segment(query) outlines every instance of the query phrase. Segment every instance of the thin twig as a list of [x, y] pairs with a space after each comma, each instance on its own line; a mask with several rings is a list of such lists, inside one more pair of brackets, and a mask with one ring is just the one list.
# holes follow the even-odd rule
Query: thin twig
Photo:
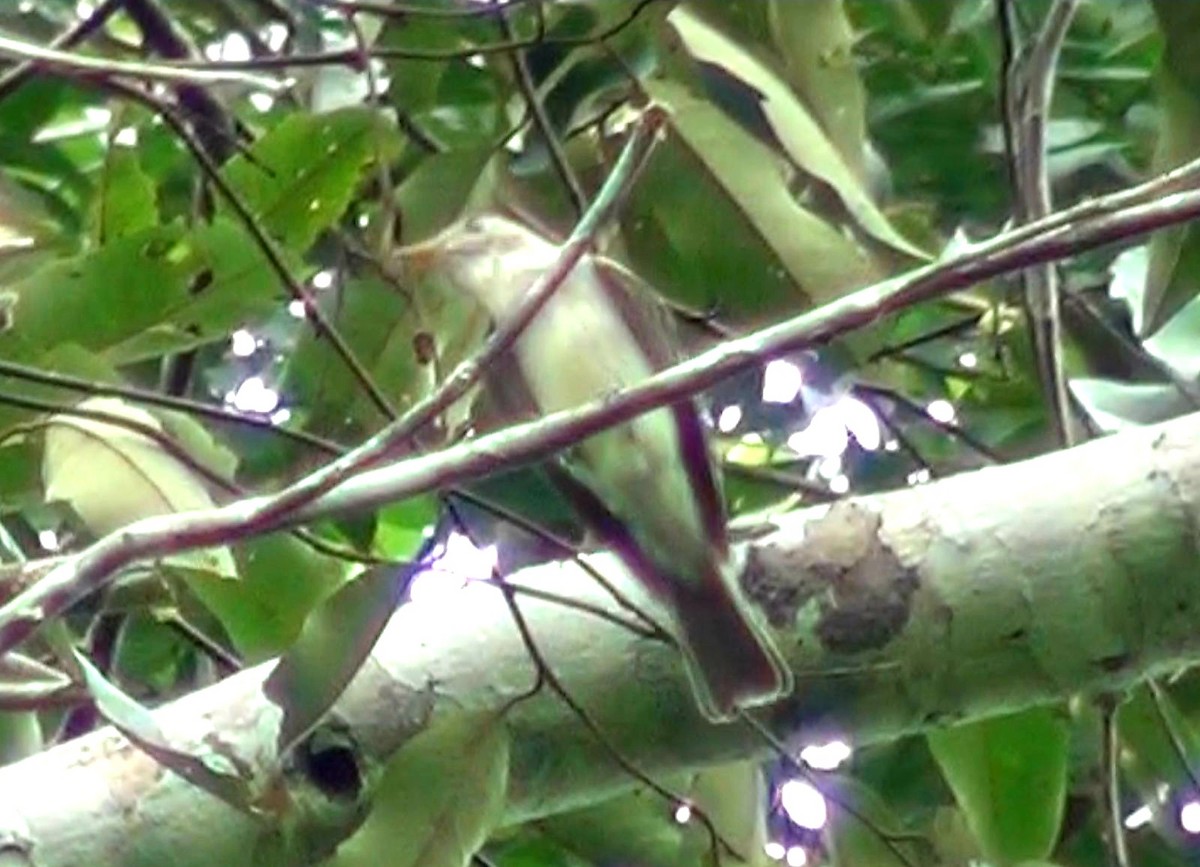
[[[1080, 0], [1054, 0], [1042, 27], [1027, 50], [1016, 50], [1016, 18], [1013, 0], [999, 0], [1001, 28], [1006, 58], [1003, 115], [1011, 177], [1015, 185], [1015, 211], [1018, 224], [1040, 219], [1053, 211], [1048, 174], [1046, 132], [1059, 53]], [[1063, 334], [1060, 303], [1060, 284], [1057, 270], [1053, 262], [1024, 271], [1026, 308], [1041, 381], [1060, 443], [1066, 447], [1074, 443], [1076, 434], [1063, 358]]]
[[431, 395], [415, 404], [398, 420], [360, 446], [292, 485], [250, 516], [250, 521], [273, 525], [290, 513], [302, 508], [355, 474], [383, 460], [394, 460], [398, 452], [408, 447], [413, 436], [465, 394], [497, 358], [509, 350], [519, 336], [593, 245], [596, 233], [607, 223], [621, 203], [655, 139], [663, 121], [659, 112], [648, 112], [635, 131], [596, 199], [561, 249], [555, 264], [535, 280], [503, 326], [496, 329], [474, 355], [460, 363]]
[[173, 108], [161, 100], [136, 88], [110, 82], [108, 87], [145, 105], [162, 117], [181, 139], [213, 186], [234, 212], [292, 298], [301, 302], [304, 306], [306, 316], [319, 336], [327, 340], [376, 408], [386, 419], [394, 418], [395, 410], [340, 333], [324, 315], [311, 293], [292, 275], [276, 245], [266, 234], [249, 208], [223, 177], [202, 146]]
[[[237, 497], [244, 497], [249, 494], [245, 489], [211, 469], [182, 448], [177, 441], [164, 431], [143, 421], [107, 411], [75, 405], [63, 405], [35, 398], [0, 391], [0, 405], [5, 404], [34, 412], [83, 418], [121, 428], [149, 439], [189, 470], [193, 472], [210, 485], [227, 494]], [[296, 528], [291, 532], [297, 539], [319, 553], [339, 559], [362, 563], [378, 563], [381, 559], [326, 540], [302, 528]], [[50, 426], [55, 423], [51, 418], [38, 423], [18, 425], [0, 434], [0, 445], [16, 433], [22, 433], [35, 427]]]
[[[581, 216], [587, 209], [588, 201], [587, 195], [571, 167], [562, 143], [546, 110], [530, 71], [524, 49], [514, 49], [510, 55], [515, 79], [551, 157], [551, 162], [571, 201], [577, 216]], [[510, 42], [517, 42], [516, 34], [502, 6], [493, 0], [497, 24], [504, 39]], [[533, 39], [537, 41], [544, 39], [545, 20], [543, 11], [539, 0], [535, 5], [537, 16], [537, 31]]]
[[172, 64], [126, 61], [109, 58], [87, 56], [36, 45], [0, 35], [0, 58], [29, 63], [34, 68], [53, 72], [71, 77], [107, 80], [120, 76], [139, 80], [203, 86], [233, 83], [242, 84], [271, 93], [279, 93], [287, 89], [290, 85], [277, 79], [229, 68], [211, 68], [212, 65], [195, 61], [184, 61]]
[[337, 443], [307, 432], [280, 427], [267, 419], [236, 413], [215, 405], [149, 390], [95, 381], [49, 370], [31, 367], [0, 358], [0, 377], [9, 377], [90, 395], [120, 397], [130, 402], [156, 406], [206, 418], [221, 424], [250, 428], [282, 437], [330, 455], [342, 454], [347, 448]]
[[273, 524], [249, 522], [248, 517], [272, 504], [272, 498], [259, 498], [218, 508], [143, 520], [117, 531], [64, 561], [35, 586], [0, 608], [0, 654], [9, 651], [47, 621], [108, 581], [115, 572], [138, 559], [218, 545], [344, 512], [367, 509], [436, 488], [443, 489], [506, 467], [541, 459], [600, 431], [709, 388], [726, 377], [768, 359], [829, 340], [897, 310], [1017, 270], [1200, 218], [1200, 190], [1161, 192], [1196, 172], [1198, 160], [1143, 184], [1085, 202], [973, 246], [957, 255], [849, 294], [822, 307], [730, 341], [663, 370], [622, 393], [427, 455], [405, 459], [371, 470]]
[[501, 4], [493, 3], [491, 7], [470, 3], [456, 9], [442, 9], [435, 7], [410, 6], [402, 3], [378, 2], [371, 0], [311, 0], [314, 4], [350, 13], [361, 12], [385, 18], [414, 18], [464, 20], [488, 16], [500, 11], [517, 8], [530, 2], [530, 0], [509, 0]]
[[[539, 41], [524, 39], [468, 46], [461, 49], [443, 50], [426, 50], [403, 48], [376, 48], [372, 53], [373, 58], [388, 59], [439, 61], [463, 59], [476, 55], [489, 55], [536, 47], [540, 45], [567, 46], [592, 45], [613, 37], [629, 26], [652, 4], [667, 0], [639, 0], [623, 19], [596, 33], [577, 36], [547, 37]], [[340, 49], [331, 51], [232, 61], [228, 60], [203, 63], [196, 61], [177, 61], [161, 65], [180, 70], [193, 69], [223, 71], [263, 70], [338, 65], [354, 65], [359, 58], [355, 50]]]
[[1115, 709], [1110, 698], [1101, 708], [1102, 741], [1104, 773], [1105, 809], [1108, 818], [1113, 852], [1117, 867], [1130, 867], [1130, 862], [1121, 806], [1120, 791], [1120, 741], [1117, 730]]
[[[88, 16], [76, 22], [73, 26], [56, 37], [48, 44], [49, 48], [58, 50], [71, 48], [80, 43], [102, 28], [114, 14], [122, 8], [125, 0], [103, 0]], [[36, 72], [37, 64], [31, 60], [25, 60], [11, 67], [0, 74], [0, 101], [4, 100], [32, 78]]]
[[958, 440], [991, 463], [997, 464], [1004, 463], [1003, 457], [960, 426], [934, 418], [926, 410], [906, 396], [890, 388], [864, 383], [854, 385], [853, 390], [861, 395], [886, 399], [902, 410], [951, 437]]
[[920, 835], [908, 834], [895, 834], [885, 831], [870, 820], [859, 810], [847, 801], [823, 786], [807, 763], [794, 755], [782, 741], [756, 717], [743, 710], [739, 714], [739, 719], [770, 747], [775, 754], [798, 775], [820, 792], [823, 797], [833, 802], [836, 806], [861, 823], [884, 844], [896, 859], [908, 867], [916, 867], [916, 863], [897, 845], [897, 840], [921, 839]]
[[[512, 587], [497, 574], [503, 597], [517, 627], [521, 639], [537, 671], [537, 683], [547, 685], [582, 723], [596, 741], [623, 771], [673, 805], [688, 803], [683, 798], [649, 776], [624, 755], [604, 732], [584, 707], [577, 702], [550, 667], [538, 648], [536, 640], [518, 604]], [[692, 813], [698, 818], [708, 834], [714, 857], [714, 863], [720, 863], [718, 848], [723, 849], [735, 858], [744, 860], [745, 855], [738, 852], [717, 830], [711, 820], [703, 810], [693, 806]]]

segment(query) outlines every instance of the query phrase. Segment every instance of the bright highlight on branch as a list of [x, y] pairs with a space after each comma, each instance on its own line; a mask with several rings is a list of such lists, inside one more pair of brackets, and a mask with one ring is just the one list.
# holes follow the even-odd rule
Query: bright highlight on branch
[[848, 744], [838, 739], [827, 743], [808, 745], [801, 750], [800, 757], [807, 765], [817, 770], [828, 771], [834, 770], [851, 756], [852, 750]]
[[1185, 802], [1180, 809], [1179, 818], [1179, 822], [1182, 829], [1189, 834], [1200, 834], [1200, 801], [1194, 801]]
[[790, 820], [800, 827], [816, 830], [823, 828], [828, 818], [828, 809], [825, 799], [817, 789], [805, 780], [793, 779], [784, 783], [780, 788], [780, 801]]
[[769, 361], [764, 370], [764, 378], [762, 392], [762, 399], [764, 403], [784, 404], [792, 402], [799, 394], [804, 381], [801, 369], [794, 363], [780, 359]]

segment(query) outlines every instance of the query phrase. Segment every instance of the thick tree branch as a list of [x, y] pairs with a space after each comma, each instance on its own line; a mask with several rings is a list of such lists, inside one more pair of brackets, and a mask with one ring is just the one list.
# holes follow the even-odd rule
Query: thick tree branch
[[[794, 746], [836, 734], [860, 744], [1063, 698], [1083, 690], [1116, 690], [1146, 676], [1200, 660], [1196, 607], [1200, 592], [1200, 420], [1200, 414], [1006, 467], [991, 468], [930, 485], [785, 516], [748, 552], [747, 591], [769, 614], [798, 677], [797, 694], [759, 717]], [[291, 822], [290, 849], [271, 863], [306, 863], [350, 831], [368, 795], [362, 782], [411, 737], [464, 711], [496, 710], [529, 687], [535, 674], [498, 591], [479, 585], [455, 597], [402, 607], [337, 708], [338, 724], [321, 734], [357, 772], [336, 795], [323, 794], [317, 763], [292, 767], [280, 816], [247, 817], [165, 771], [107, 729], [0, 770], [0, 839], [35, 853], [40, 867], [86, 862], [248, 865]], [[674, 650], [590, 614], [523, 597], [521, 603], [548, 663], [619, 748], [648, 773], [660, 774], [767, 752], [747, 725], [712, 727], [699, 718]], [[597, 801], [632, 784], [569, 710], [544, 692], [514, 706], [506, 718], [512, 741], [506, 821], [519, 822]], [[157, 712], [164, 732], [194, 744], [215, 743], [259, 774], [272, 765], [277, 712], [259, 691], [268, 667], [260, 666]], [[528, 569], [514, 579], [607, 606], [612, 604], [573, 563]], [[615, 560], [598, 556], [597, 563], [616, 574]]]

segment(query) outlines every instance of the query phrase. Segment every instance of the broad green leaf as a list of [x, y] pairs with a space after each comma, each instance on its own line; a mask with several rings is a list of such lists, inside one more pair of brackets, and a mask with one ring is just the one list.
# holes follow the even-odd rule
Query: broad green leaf
[[[639, 787], [633, 791], [591, 806], [547, 817], [537, 823], [537, 830], [547, 839], [589, 864], [638, 864], [647, 867], [675, 867], [695, 863], [691, 851], [684, 849], [684, 840], [692, 833], [699, 835], [705, 847], [709, 837], [695, 822], [690, 826], [679, 823], [674, 816], [677, 806], [666, 801], [659, 794], [644, 787]], [[681, 792], [688, 786], [688, 777], [680, 774], [677, 778], [660, 782]]]
[[431, 495], [423, 495], [386, 506], [378, 512], [374, 546], [382, 556], [392, 559], [406, 559], [412, 557], [426, 540], [431, 529], [437, 520], [439, 507], [437, 498]]
[[1072, 378], [1070, 382], [1071, 393], [1101, 431], [1114, 432], [1130, 427], [1156, 423], [1183, 415], [1194, 408], [1193, 402], [1172, 385], [1149, 383], [1127, 383], [1109, 380], [1082, 378]]
[[[1200, 266], [1200, 237], [1191, 223], [1157, 231], [1151, 238], [1145, 286], [1141, 294], [1140, 327], [1139, 336], [1146, 337], [1154, 334], [1177, 312], [1196, 296], [1195, 274]], [[1169, 67], [1160, 71], [1157, 79], [1161, 110], [1160, 132], [1152, 167], [1154, 173], [1164, 172], [1200, 155], [1200, 100], [1194, 90], [1184, 87]]]
[[8, 254], [49, 240], [53, 232], [53, 223], [46, 207], [37, 197], [4, 174], [0, 174], [0, 254]]
[[150, 711], [121, 690], [104, 676], [86, 656], [75, 650], [72, 657], [83, 677], [84, 683], [102, 716], [138, 747], [164, 766], [211, 794], [236, 807], [244, 808], [249, 804], [251, 793], [248, 783], [237, 775], [235, 763], [206, 746], [194, 753], [179, 748], [172, 744]]
[[805, 106], [775, 72], [749, 52], [685, 7], [674, 9], [668, 19], [683, 41], [687, 49], [696, 59], [723, 69], [758, 95], [758, 106], [769, 125], [771, 133], [797, 168], [830, 186], [861, 229], [871, 237], [905, 256], [920, 260], [928, 258], [926, 253], [913, 245], [895, 230], [875, 204], [863, 184]]
[[265, 695], [284, 711], [277, 741], [282, 755], [323, 718], [369, 655], [383, 629], [402, 600], [419, 564], [396, 563], [372, 566], [340, 587], [308, 616], [295, 643], [283, 656], [267, 678], [263, 687]]
[[125, 684], [133, 683], [149, 689], [153, 695], [163, 696], [168, 695], [181, 684], [196, 667], [196, 649], [184, 635], [163, 621], [160, 617], [142, 613], [134, 613], [125, 617], [119, 631], [113, 656], [113, 667]]
[[795, 93], [799, 95], [842, 158], [863, 184], [868, 181], [865, 159], [867, 146], [866, 125], [866, 94], [853, 53], [856, 36], [845, 12], [843, 0], [810, 0], [804, 3], [773, 0], [769, 3], [769, 22], [775, 47], [783, 61], [783, 70]]
[[866, 864], [872, 867], [909, 867], [913, 864], [931, 863], [912, 845], [913, 836], [909, 834], [881, 796], [863, 783], [848, 776], [830, 774], [821, 776], [826, 799], [829, 804], [829, 816], [826, 834], [834, 867], [859, 867]]
[[[633, 193], [624, 226], [624, 237], [641, 275], [677, 301], [698, 310], [715, 310], [738, 321], [761, 321], [781, 312], [802, 310], [819, 305], [882, 278], [883, 272], [864, 249], [831, 224], [798, 203], [786, 185], [786, 168], [781, 158], [707, 101], [694, 96], [685, 87], [665, 80], [648, 83], [649, 93], [670, 108], [671, 137], [656, 151]], [[677, 217], [699, 195], [706, 198], [705, 208], [689, 210], [687, 221]]]
[[[285, 296], [278, 277], [259, 248], [240, 227], [227, 220], [219, 219], [211, 224], [195, 228], [186, 239], [194, 256], [195, 270], [186, 295], [166, 311], [162, 322], [153, 324], [114, 346], [107, 353], [115, 362], [122, 363], [148, 357], [155, 357], [227, 338], [232, 331], [250, 322], [259, 321], [280, 306]], [[292, 264], [292, 274], [299, 270]]]
[[494, 156], [493, 148], [487, 147], [434, 154], [425, 158], [403, 180], [396, 189], [395, 200], [403, 221], [405, 243], [412, 243], [430, 237], [460, 215], [479, 179]]
[[92, 210], [92, 234], [97, 245], [101, 246], [132, 233], [152, 228], [158, 223], [158, 211], [154, 181], [142, 170], [136, 149], [115, 145], [109, 146], [101, 171]]
[[[1189, 788], [1193, 783], [1193, 770], [1200, 761], [1200, 734], [1192, 722], [1180, 712], [1168, 689], [1159, 688], [1157, 698], [1150, 686], [1144, 685], [1134, 689], [1118, 709], [1115, 720], [1121, 748], [1121, 766], [1124, 778], [1146, 803], [1152, 805], [1158, 800], [1157, 791], [1160, 786]], [[1167, 812], [1160, 810], [1157, 818], [1165, 824], [1173, 824], [1174, 818], [1162, 815]]]
[[988, 860], [1004, 865], [1048, 857], [1059, 834], [1066, 794], [1069, 725], [1065, 716], [1058, 708], [1040, 707], [928, 733], [929, 747]]
[[720, 867], [725, 864], [748, 864], [763, 867], [771, 863], [764, 849], [767, 839], [766, 818], [768, 813], [767, 788], [761, 764], [756, 761], [741, 761], [704, 769], [697, 774], [688, 794], [688, 800], [693, 806], [702, 810], [722, 839], [738, 853], [739, 859], [722, 852], [714, 861], [712, 845], [707, 833], [694, 823], [684, 842], [684, 863]]
[[295, 641], [309, 613], [344, 581], [348, 566], [346, 562], [315, 551], [296, 537], [285, 534], [273, 534], [245, 540], [234, 551], [239, 567], [240, 581], [217, 581], [186, 572], [178, 576], [190, 592], [219, 621], [238, 652], [247, 663], [259, 662], [281, 653]]
[[0, 767], [10, 764], [41, 752], [45, 746], [42, 729], [36, 711], [0, 711]]
[[36, 360], [62, 344], [73, 344], [103, 355], [112, 363], [123, 364], [191, 348], [222, 338], [249, 319], [264, 316], [280, 298], [277, 282], [254, 243], [227, 221], [188, 231], [177, 225], [155, 227], [131, 233], [91, 253], [52, 261], [10, 287], [17, 295], [14, 327], [0, 333], [0, 356], [15, 360]]
[[502, 718], [492, 715], [462, 715], [450, 719], [434, 717], [428, 729], [403, 746], [389, 762], [376, 789], [371, 811], [358, 831], [340, 846], [329, 862], [330, 867], [374, 867], [383, 863], [393, 867], [465, 867], [496, 825], [502, 813], [508, 781], [510, 738]]
[[233, 158], [224, 169], [225, 176], [263, 227], [294, 251], [301, 252], [309, 248], [319, 233], [333, 224], [344, 213], [368, 165], [378, 157], [389, 155], [394, 147], [391, 127], [371, 108], [347, 108], [321, 115], [293, 114], [255, 143], [248, 154]]
[[[53, 416], [47, 425], [43, 463], [46, 501], [62, 501], [70, 505], [94, 535], [102, 536], [143, 518], [213, 507], [214, 502], [203, 479], [177, 455], [150, 437], [117, 423], [124, 420], [162, 433], [162, 425], [149, 413], [115, 398], [91, 398], [79, 404], [81, 410], [104, 413], [114, 418], [113, 422], [64, 414]], [[237, 576], [237, 568], [227, 548], [215, 548], [169, 556], [168, 560], [174, 564], [231, 577]]]
[[[334, 325], [345, 334], [353, 334], [356, 355], [399, 412], [426, 395], [449, 369], [477, 345], [489, 323], [469, 299], [439, 291], [435, 285], [416, 287], [404, 294], [379, 280], [349, 280], [343, 302], [329, 311]], [[300, 405], [311, 407], [309, 429], [341, 439], [378, 426], [382, 419], [342, 361], [331, 349], [327, 340], [306, 333], [288, 361], [283, 386]]]
[[34, 360], [57, 345], [70, 342], [99, 353], [163, 320], [173, 304], [187, 297], [187, 287], [197, 269], [181, 226], [165, 226], [134, 233], [89, 254], [52, 261], [10, 287], [18, 296], [14, 326], [0, 334], [0, 355], [15, 360]]

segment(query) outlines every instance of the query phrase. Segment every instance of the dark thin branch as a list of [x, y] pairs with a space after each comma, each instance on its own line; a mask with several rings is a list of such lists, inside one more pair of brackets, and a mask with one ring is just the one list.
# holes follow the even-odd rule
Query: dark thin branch
[[495, 360], [507, 352], [584, 255], [591, 250], [597, 233], [616, 213], [652, 146], [664, 120], [661, 111], [648, 111], [632, 136], [597, 197], [560, 250], [557, 261], [532, 284], [503, 326], [496, 329], [478, 351], [458, 365], [431, 395], [413, 405], [403, 416], [359, 447], [283, 491], [248, 518], [255, 523], [274, 524], [340, 484], [353, 475], [384, 460], [393, 461], [402, 450], [410, 450], [414, 436], [466, 394]]
[[[648, 775], [627, 758], [604, 732], [585, 708], [578, 703], [557, 677], [541, 653], [527, 621], [516, 600], [516, 588], [506, 582], [502, 576], [495, 574], [494, 578], [498, 584], [525, 648], [536, 669], [536, 685], [533, 691], [514, 699], [510, 706], [533, 694], [544, 684], [571, 710], [605, 752], [623, 771], [672, 805], [687, 803], [684, 799]], [[715, 863], [721, 863], [719, 849], [738, 859], [744, 859], [744, 854], [736, 851], [719, 833], [711, 820], [703, 810], [693, 807], [692, 811], [707, 831]]]
[[494, 3], [490, 7], [471, 2], [454, 9], [444, 9], [433, 7], [412, 6], [401, 3], [379, 2], [375, 0], [309, 0], [315, 5], [336, 9], [349, 13], [365, 13], [385, 18], [416, 18], [458, 20], [466, 20], [488, 16], [498, 12], [517, 8], [531, 2], [531, 0], [508, 0], [502, 4]]
[[[1054, 0], [1042, 26], [1028, 47], [1018, 48], [1019, 32], [1014, 0], [997, 0], [1005, 65], [1003, 69], [1003, 123], [1010, 174], [1014, 187], [1014, 211], [1019, 224], [1039, 219], [1053, 211], [1048, 174], [1046, 132], [1059, 53], [1080, 0]], [[1059, 274], [1053, 262], [1024, 271], [1026, 312], [1040, 380], [1060, 444], [1070, 446], [1076, 435], [1064, 363]]]
[[934, 341], [948, 337], [956, 336], [972, 328], [976, 327], [982, 317], [982, 313], [969, 316], [941, 327], [924, 332], [904, 341], [885, 345], [872, 353], [867, 359], [865, 363], [872, 363], [893, 355], [900, 354]]
[[[83, 19], [51, 41], [48, 46], [55, 49], [69, 49], [79, 44], [104, 27], [110, 18], [123, 6], [124, 0], [103, 0], [90, 15]], [[37, 64], [31, 60], [25, 60], [7, 69], [0, 77], [0, 101], [4, 100], [32, 78], [37, 73]]]
[[[622, 20], [596, 33], [572, 37], [548, 37], [538, 41], [525, 39], [492, 43], [451, 50], [425, 50], [394, 48], [378, 48], [372, 51], [372, 57], [380, 59], [396, 59], [444, 61], [465, 59], [475, 55], [499, 54], [546, 45], [566, 46], [591, 45], [613, 37], [629, 26], [652, 4], [663, 0], [640, 0]], [[332, 51], [243, 60], [208, 62], [188, 61], [165, 62], [161, 65], [182, 69], [201, 70], [212, 72], [280, 69], [336, 65], [353, 66], [358, 60], [358, 53], [352, 48]]]
[[853, 387], [853, 391], [861, 395], [885, 399], [901, 410], [911, 415], [924, 424], [928, 424], [950, 437], [960, 441], [972, 450], [992, 463], [1004, 463], [1004, 459], [987, 445], [959, 426], [934, 418], [914, 401], [899, 392], [889, 388], [860, 382]]
[[156, 406], [208, 419], [223, 425], [247, 428], [291, 440], [296, 443], [329, 455], [338, 455], [346, 452], [346, 447], [308, 432], [280, 427], [267, 419], [235, 413], [221, 407], [198, 401], [129, 386], [123, 386], [85, 379], [49, 370], [30, 367], [0, 358], [0, 377], [8, 377], [89, 395], [118, 397], [133, 403]]
[[[234, 124], [229, 114], [208, 88], [182, 82], [174, 88], [179, 105], [198, 121], [194, 127], [196, 137], [214, 163], [220, 165], [232, 154], [230, 143], [234, 138]], [[145, 46], [165, 59], [196, 59], [197, 53], [186, 37], [175, 25], [154, 0], [124, 0], [124, 11], [139, 29]]]
[[388, 419], [396, 417], [394, 408], [338, 331], [321, 311], [314, 297], [291, 273], [274, 243], [266, 234], [241, 198], [225, 180], [206, 152], [171, 106], [137, 88], [110, 82], [108, 87], [147, 106], [161, 116], [182, 140], [213, 186], [226, 201], [261, 251], [274, 272], [293, 298], [304, 305], [305, 313], [318, 335], [328, 341], [382, 416]]
[[[563, 144], [546, 111], [545, 106], [537, 91], [537, 86], [532, 77], [524, 49], [515, 49], [510, 56], [513, 72], [519, 88], [550, 155], [552, 164], [572, 203], [577, 217], [582, 215], [587, 209], [588, 199], [567, 158]], [[502, 7], [493, 0], [497, 24], [504, 39], [510, 42], [517, 41], [516, 33]], [[537, 32], [532, 39], [541, 42], [545, 37], [545, 20], [540, 0], [534, 5], [537, 13]]]
[[740, 721], [753, 731], [791, 770], [811, 785], [826, 798], [851, 817], [863, 824], [892, 854], [904, 867], [916, 867], [914, 861], [899, 847], [898, 842], [922, 839], [919, 835], [885, 832], [853, 805], [823, 784], [805, 761], [793, 755], [786, 745], [768, 728], [754, 716], [742, 710], [739, 714]]
[[955, 257], [933, 263], [844, 296], [824, 306], [728, 342], [661, 371], [621, 393], [427, 455], [401, 460], [364, 472], [345, 486], [273, 523], [248, 520], [270, 508], [274, 498], [261, 498], [220, 508], [139, 521], [112, 534], [59, 564], [35, 586], [0, 608], [0, 653], [7, 652], [84, 596], [103, 586], [118, 570], [139, 559], [218, 545], [336, 514], [366, 509], [437, 488], [443, 489], [492, 472], [541, 459], [598, 432], [707, 389], [728, 376], [771, 358], [826, 342], [853, 329], [875, 323], [883, 315], [1008, 273], [1200, 218], [1200, 190], [1169, 191], [1183, 178], [1197, 173], [1198, 160], [1139, 185], [1087, 201], [968, 248]]
[[598, 570], [580, 555], [578, 548], [551, 531], [531, 521], [520, 514], [494, 501], [480, 496], [462, 488], [453, 488], [450, 494], [518, 528], [533, 537], [546, 542], [572, 560], [621, 607], [642, 621], [653, 635], [668, 640], [669, 633], [623, 594]]

